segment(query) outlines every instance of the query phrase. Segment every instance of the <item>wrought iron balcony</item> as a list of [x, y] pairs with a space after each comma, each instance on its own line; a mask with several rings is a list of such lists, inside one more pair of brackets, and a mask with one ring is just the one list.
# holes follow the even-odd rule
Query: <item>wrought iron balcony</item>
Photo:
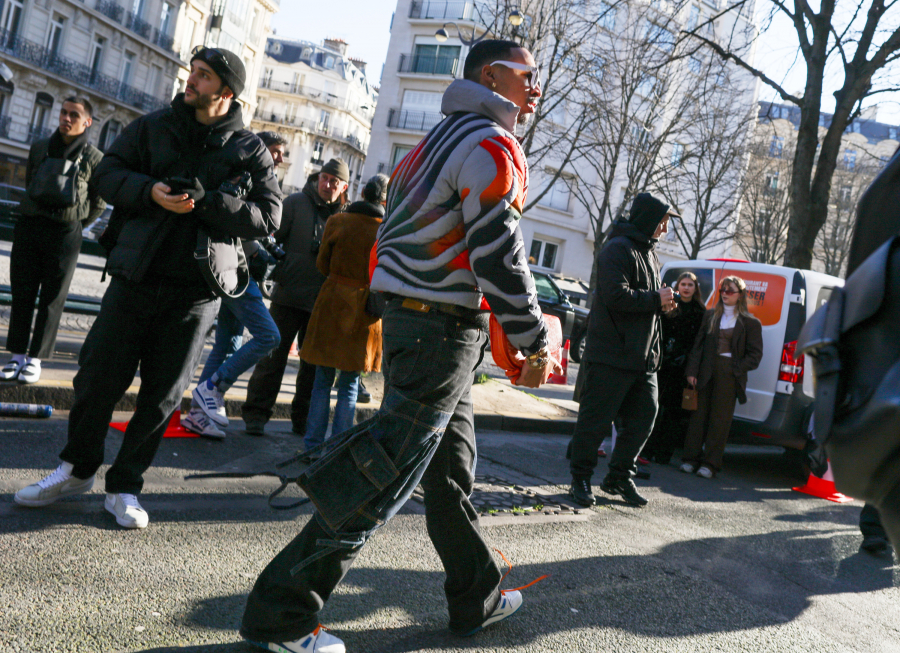
[[29, 143], [50, 137], [54, 130], [53, 128], [30, 125], [28, 129], [27, 139], [26, 142]]
[[457, 72], [459, 61], [459, 57], [450, 57], [430, 55], [421, 55], [401, 54], [400, 57], [398, 72], [403, 73], [410, 73], [434, 75], [442, 75], [455, 76]]
[[392, 171], [388, 163], [384, 162], [380, 162], [377, 166], [376, 171], [378, 173], [390, 175]]
[[93, 70], [89, 67], [52, 52], [48, 49], [7, 30], [0, 30], [0, 52], [35, 66], [47, 72], [60, 76], [80, 85], [111, 97], [119, 99], [130, 105], [148, 112], [167, 107], [169, 102], [161, 100], [111, 77]]
[[131, 12], [128, 12], [125, 24], [127, 28], [146, 39], [151, 40], [153, 29], [152, 25]]
[[171, 35], [164, 33], [136, 15], [132, 12], [125, 12], [124, 8], [114, 0], [96, 0], [95, 8], [100, 13], [117, 22], [121, 23], [128, 29], [142, 37], [151, 43], [174, 53], [174, 39]]
[[479, 3], [456, 0], [450, 1], [442, 0], [438, 1], [430, 0], [413, 0], [410, 7], [409, 18], [414, 19], [430, 19], [451, 21], [460, 20], [484, 22], [485, 19], [490, 19], [491, 13], [489, 6], [483, 3]]
[[0, 137], [5, 138], [9, 138], [9, 133], [11, 122], [11, 116], [2, 116], [0, 119]]
[[441, 121], [443, 117], [440, 113], [432, 112], [409, 111], [405, 110], [390, 109], [388, 119], [388, 127], [393, 128], [425, 132], [429, 131]]
[[96, 10], [110, 18], [118, 22], [121, 22], [124, 15], [124, 8], [113, 0], [97, 0], [96, 6]]

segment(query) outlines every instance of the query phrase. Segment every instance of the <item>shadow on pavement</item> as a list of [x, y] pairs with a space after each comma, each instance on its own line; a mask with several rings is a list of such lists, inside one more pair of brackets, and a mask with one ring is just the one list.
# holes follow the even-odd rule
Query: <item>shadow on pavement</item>
[[[443, 573], [365, 568], [352, 568], [342, 586], [345, 591], [334, 597], [322, 615], [350, 650], [395, 653], [423, 650], [482, 650], [525, 646], [544, 634], [599, 628], [617, 629], [644, 637], [670, 638], [721, 632], [735, 632], [782, 624], [798, 618], [817, 596], [875, 591], [895, 585], [893, 570], [865, 554], [853, 553], [834, 566], [830, 556], [838, 539], [847, 540], [838, 544], [851, 546], [851, 535], [832, 531], [801, 530], [731, 538], [709, 538], [675, 543], [650, 556], [604, 556], [517, 567], [504, 586], [523, 584], [542, 574], [551, 577], [525, 591], [525, 602], [519, 614], [470, 638], [455, 637], [446, 629], [446, 610], [441, 591]], [[246, 595], [210, 597], [197, 603], [187, 618], [187, 624], [201, 629], [235, 630], [241, 619]], [[254, 649], [245, 643], [227, 645], [149, 649], [143, 653], [170, 651], [206, 653]], [[359, 629], [358, 622], [373, 621], [384, 623], [384, 612], [402, 612], [404, 621], [414, 622], [400, 627]], [[355, 624], [351, 629], [340, 628], [340, 622]]]

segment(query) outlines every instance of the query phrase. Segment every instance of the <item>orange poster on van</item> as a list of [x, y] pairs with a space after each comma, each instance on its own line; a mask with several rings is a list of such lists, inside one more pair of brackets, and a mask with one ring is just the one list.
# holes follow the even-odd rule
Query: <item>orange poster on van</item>
[[[786, 279], [780, 276], [764, 273], [757, 273], [744, 270], [725, 270], [715, 270], [715, 288], [718, 288], [722, 278], [729, 276], [737, 276], [745, 280], [748, 306], [751, 313], [760, 320], [763, 326], [768, 326], [776, 324], [780, 321], [783, 307], [786, 285]], [[718, 300], [718, 293], [714, 292], [710, 296], [707, 303], [708, 308], [713, 308]]]

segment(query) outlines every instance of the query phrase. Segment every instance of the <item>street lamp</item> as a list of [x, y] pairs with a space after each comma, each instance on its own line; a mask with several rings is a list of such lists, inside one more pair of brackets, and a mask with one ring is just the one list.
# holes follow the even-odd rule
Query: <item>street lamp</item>
[[[446, 28], [449, 24], [456, 28], [457, 35], [460, 41], [469, 48], [477, 43], [485, 39], [494, 27], [498, 19], [496, 18], [480, 37], [476, 37], [474, 26], [472, 29], [471, 37], [467, 38], [460, 27], [456, 22], [448, 22], [435, 32], [435, 39], [440, 43], [446, 42], [451, 37]], [[516, 7], [508, 14], [507, 18], [514, 27], [520, 26], [524, 21], [524, 16]]]

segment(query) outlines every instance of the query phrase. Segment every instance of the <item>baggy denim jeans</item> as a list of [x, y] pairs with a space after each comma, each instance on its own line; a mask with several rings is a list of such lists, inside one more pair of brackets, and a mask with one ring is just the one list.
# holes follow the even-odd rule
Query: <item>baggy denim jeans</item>
[[332, 437], [348, 430], [353, 424], [360, 377], [360, 372], [339, 370], [330, 367], [316, 366], [315, 379], [310, 402], [310, 408], [304, 440], [305, 451], [309, 451], [321, 445], [325, 440], [329, 420], [331, 390], [337, 373], [338, 379], [338, 393], [332, 428]]
[[464, 633], [482, 624], [499, 603], [501, 574], [480, 533], [478, 515], [468, 499], [474, 483], [475, 445], [471, 384], [486, 343], [487, 317], [483, 314], [468, 320], [438, 312], [421, 313], [402, 308], [399, 301], [390, 301], [383, 316], [384, 366], [387, 392], [378, 415], [325, 442], [323, 457], [307, 469], [301, 482], [318, 509], [298, 536], [271, 561], [257, 580], [248, 599], [240, 634], [256, 642], [289, 642], [313, 631], [319, 623], [318, 614], [368, 538], [397, 512], [421, 481], [425, 494], [426, 521], [429, 534], [447, 573], [445, 585], [451, 630]]
[[[232, 386], [240, 376], [281, 343], [278, 329], [263, 301], [262, 295], [256, 281], [251, 280], [245, 292], [237, 298], [224, 297], [219, 312], [214, 345], [201, 373], [199, 382], [204, 382], [218, 372], [218, 390], [224, 392]], [[243, 343], [243, 331], [246, 326], [252, 337], [248, 342]]]

